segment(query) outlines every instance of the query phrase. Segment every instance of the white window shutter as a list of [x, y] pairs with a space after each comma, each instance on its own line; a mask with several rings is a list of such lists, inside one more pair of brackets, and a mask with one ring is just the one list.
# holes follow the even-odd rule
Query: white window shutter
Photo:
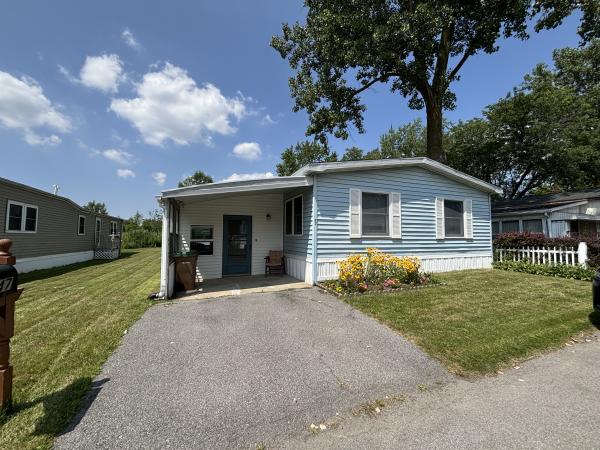
[[350, 189], [349, 208], [349, 220], [350, 238], [357, 238], [361, 237], [361, 203], [362, 197], [360, 189]]
[[465, 238], [469, 239], [473, 239], [473, 231], [472, 208], [472, 199], [464, 199], [464, 220], [465, 234]]
[[392, 238], [401, 238], [401, 193], [390, 193], [389, 196], [390, 225], [390, 234]]
[[440, 197], [435, 197], [436, 217], [436, 239], [444, 239], [445, 237], [444, 209], [444, 198]]

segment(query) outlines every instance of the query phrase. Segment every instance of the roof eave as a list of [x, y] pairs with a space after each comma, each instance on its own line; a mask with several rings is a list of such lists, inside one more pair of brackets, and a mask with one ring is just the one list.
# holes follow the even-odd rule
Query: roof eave
[[340, 172], [401, 167], [422, 167], [441, 174], [460, 182], [490, 193], [502, 194], [502, 189], [496, 186], [461, 172], [443, 164], [425, 157], [420, 157], [416, 158], [412, 158], [381, 160], [367, 160], [343, 162], [310, 164], [298, 170], [292, 175], [307, 175], [315, 173]]

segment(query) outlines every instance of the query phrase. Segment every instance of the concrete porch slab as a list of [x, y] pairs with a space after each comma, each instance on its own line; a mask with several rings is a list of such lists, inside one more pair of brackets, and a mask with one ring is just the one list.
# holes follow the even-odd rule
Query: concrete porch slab
[[277, 292], [286, 290], [308, 288], [312, 286], [288, 275], [274, 275], [266, 277], [263, 275], [256, 275], [252, 276], [241, 276], [227, 277], [219, 279], [206, 280], [198, 285], [198, 289], [192, 291], [177, 293], [172, 300], [198, 300], [229, 296], [233, 296], [252, 293]]

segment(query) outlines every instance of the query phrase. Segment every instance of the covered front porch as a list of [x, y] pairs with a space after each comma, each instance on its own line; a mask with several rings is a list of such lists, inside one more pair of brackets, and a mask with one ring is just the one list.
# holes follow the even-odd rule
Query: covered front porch
[[[161, 258], [161, 298], [177, 297], [182, 290], [198, 298], [226, 295], [240, 291], [262, 292], [261, 289], [272, 289], [300, 282], [296, 287], [307, 286], [307, 252], [310, 217], [305, 217], [306, 202], [311, 203], [311, 180], [306, 177], [288, 177], [282, 180], [277, 178], [229, 183], [217, 183], [165, 191], [159, 200], [163, 209], [163, 244]], [[272, 251], [285, 251], [285, 276], [265, 276], [265, 258]], [[286, 230], [286, 225], [294, 222], [300, 230]], [[194, 278], [191, 282], [181, 283], [184, 276]], [[290, 203], [289, 198], [296, 199]]]

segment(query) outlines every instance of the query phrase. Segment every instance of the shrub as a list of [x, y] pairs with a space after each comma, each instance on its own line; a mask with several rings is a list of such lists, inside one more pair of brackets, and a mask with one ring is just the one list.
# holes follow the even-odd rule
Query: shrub
[[373, 286], [380, 288], [394, 289], [404, 284], [422, 284], [430, 281], [429, 277], [419, 272], [421, 262], [415, 257], [399, 257], [383, 253], [374, 248], [368, 248], [366, 254], [355, 254], [348, 257], [339, 263], [339, 284], [342, 290], [349, 292], [364, 291]]
[[581, 280], [590, 281], [595, 273], [594, 269], [587, 267], [577, 266], [573, 266], [565, 264], [552, 265], [546, 264], [534, 264], [524, 261], [505, 261], [501, 262], [494, 262], [493, 264], [494, 268], [505, 270], [541, 275]]
[[127, 249], [134, 248], [157, 247], [161, 247], [161, 233], [140, 228], [122, 232], [122, 248]]
[[574, 234], [570, 236], [550, 238], [540, 233], [504, 233], [494, 237], [494, 248], [501, 248], [534, 247], [570, 247], [577, 248], [579, 242], [586, 242], [588, 249], [588, 260], [587, 262], [590, 267], [600, 267], [600, 238]]

